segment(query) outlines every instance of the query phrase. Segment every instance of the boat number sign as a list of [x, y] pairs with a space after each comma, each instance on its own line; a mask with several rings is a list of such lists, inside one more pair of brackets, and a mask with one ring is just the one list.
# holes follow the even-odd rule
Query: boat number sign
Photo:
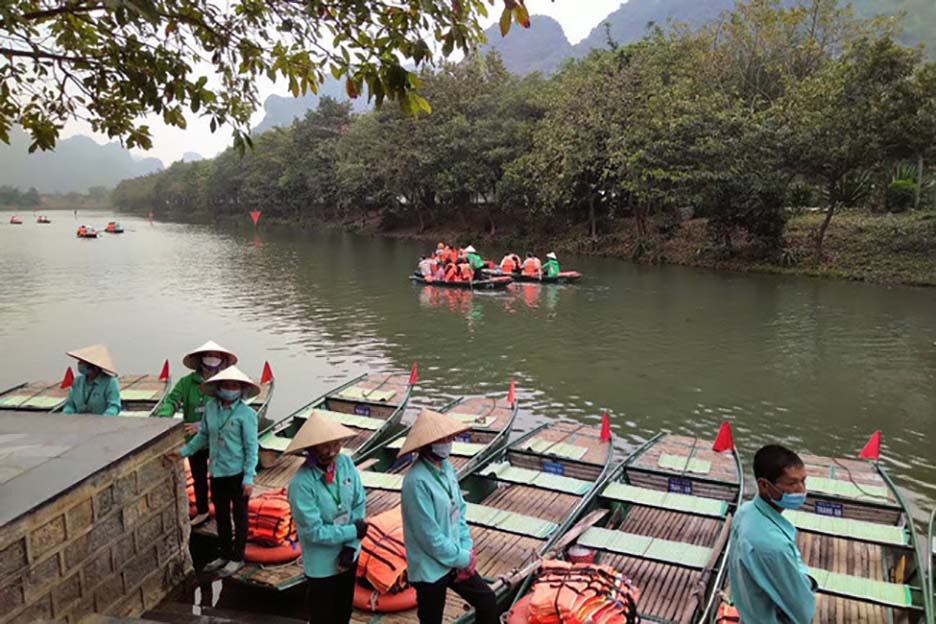
[[693, 491], [693, 485], [691, 480], [679, 478], [668, 478], [668, 491], [681, 494], [692, 495]]
[[543, 472], [551, 474], [562, 475], [564, 474], [564, 468], [562, 464], [556, 462], [544, 461], [542, 464], [543, 468]]
[[363, 416], [370, 416], [370, 407], [367, 405], [355, 405], [354, 410], [355, 414]]
[[826, 501], [815, 501], [815, 513], [819, 515], [835, 517], [843, 517], [843, 504]]

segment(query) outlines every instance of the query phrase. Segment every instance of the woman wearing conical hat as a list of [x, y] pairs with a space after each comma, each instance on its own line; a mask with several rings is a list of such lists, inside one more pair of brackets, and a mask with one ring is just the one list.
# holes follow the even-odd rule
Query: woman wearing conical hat
[[79, 350], [67, 352], [67, 355], [78, 360], [77, 367], [79, 374], [74, 380], [63, 408], [63, 413], [86, 413], [108, 415], [119, 415], [121, 407], [120, 388], [112, 358], [104, 345], [93, 345]]
[[400, 450], [400, 457], [415, 451], [417, 457], [404, 479], [402, 490], [402, 513], [407, 560], [407, 575], [417, 594], [417, 612], [420, 624], [441, 624], [447, 589], [451, 589], [474, 607], [477, 624], [496, 624], [500, 619], [494, 592], [476, 571], [472, 539], [466, 522], [466, 507], [456, 474], [448, 459], [456, 435], [469, 429], [469, 424], [459, 422], [439, 413], [423, 408]]
[[[209, 461], [211, 498], [215, 505], [219, 550], [218, 557], [206, 566], [205, 571], [219, 571], [220, 576], [225, 577], [236, 573], [243, 565], [248, 525], [248, 499], [251, 495], [258, 457], [257, 414], [245, 401], [258, 395], [261, 388], [233, 364], [201, 384], [201, 392], [213, 398], [206, 405], [202, 420], [196, 434], [180, 451], [181, 457], [190, 457], [206, 447], [209, 452]], [[233, 536], [231, 526], [232, 515], [234, 527]]]
[[[235, 354], [212, 341], [209, 341], [183, 357], [183, 364], [193, 371], [178, 381], [156, 413], [157, 417], [172, 417], [177, 409], [182, 408], [186, 443], [194, 436], [203, 417], [207, 403], [211, 397], [201, 391], [201, 385], [222, 370], [237, 363], [238, 359]], [[209, 519], [208, 477], [209, 450], [205, 448], [194, 453], [189, 459], [196, 501], [196, 514], [191, 520], [191, 526], [198, 526]]]
[[291, 480], [288, 490], [288, 497], [302, 551], [303, 567], [307, 582], [307, 598], [311, 623], [346, 624], [350, 621], [360, 541], [368, 529], [364, 520], [366, 495], [359, 474], [350, 457], [340, 452], [342, 441], [355, 436], [354, 431], [332, 420], [325, 414], [313, 410], [284, 453], [305, 456], [305, 461]]

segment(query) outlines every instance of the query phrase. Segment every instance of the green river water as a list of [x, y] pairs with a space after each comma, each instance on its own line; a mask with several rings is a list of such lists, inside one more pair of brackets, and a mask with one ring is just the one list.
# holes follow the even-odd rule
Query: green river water
[[[240, 354], [244, 371], [257, 376], [268, 359], [278, 380], [269, 416], [280, 418], [338, 382], [368, 370], [407, 369], [418, 359], [421, 379], [413, 403], [438, 406], [454, 395], [506, 391], [511, 377], [516, 378], [520, 429], [561, 417], [596, 423], [607, 409], [622, 454], [660, 429], [712, 438], [722, 420], [730, 421], [748, 467], [754, 450], [770, 440], [822, 455], [854, 455], [876, 428], [884, 431], [883, 461], [907, 493], [920, 519], [936, 502], [936, 460], [929, 445], [936, 434], [936, 290], [845, 283], [815, 279], [717, 273], [674, 267], [648, 267], [596, 258], [561, 258], [564, 269], [577, 269], [587, 275], [579, 284], [568, 286], [515, 285], [506, 294], [475, 293], [414, 286], [407, 279], [425, 245], [329, 232], [309, 232], [271, 227], [228, 229], [120, 218], [128, 232], [92, 240], [77, 239], [73, 233], [80, 221], [103, 229], [111, 214], [52, 212], [52, 225], [37, 225], [31, 213], [22, 214], [24, 225], [0, 224], [0, 387], [30, 379], [58, 379], [70, 362], [63, 351], [101, 341], [109, 346], [121, 373], [157, 373], [166, 357], [178, 378], [182, 354], [210, 337]], [[478, 246], [482, 255], [500, 258], [504, 250]]]

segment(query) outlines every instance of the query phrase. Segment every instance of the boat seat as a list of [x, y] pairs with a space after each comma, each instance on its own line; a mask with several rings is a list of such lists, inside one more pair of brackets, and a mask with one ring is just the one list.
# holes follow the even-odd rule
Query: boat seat
[[315, 408], [305, 412], [299, 417], [306, 418], [312, 413], [317, 413], [343, 425], [368, 430], [374, 431], [378, 430], [385, 425], [386, 421], [382, 419], [360, 415]]
[[538, 518], [479, 504], [467, 503], [466, 515], [467, 523], [495, 529], [502, 531], [544, 540], [551, 535], [558, 527], [557, 523]]
[[139, 411], [123, 410], [119, 412], [119, 416], [124, 417], [138, 417], [140, 418], [145, 417], [149, 417], [150, 413], [149, 411]]
[[690, 514], [720, 518], [724, 518], [727, 512], [728, 506], [726, 501], [671, 492], [667, 492], [634, 486], [618, 482], [611, 482], [602, 492], [603, 497], [623, 502]]
[[612, 552], [629, 556], [661, 562], [668, 564], [698, 569], [704, 569], [710, 557], [712, 549], [691, 544], [595, 527], [591, 527], [579, 537], [578, 544], [590, 548]]
[[821, 569], [809, 567], [808, 572], [818, 583], [820, 592], [871, 603], [900, 608], [910, 608], [914, 607], [911, 594], [911, 588], [907, 585], [848, 575]]
[[530, 450], [536, 453], [553, 455], [574, 460], [579, 460], [587, 453], [588, 449], [581, 446], [535, 438], [519, 448]]
[[368, 489], [375, 489], [393, 491], [401, 491], [405, 474], [384, 473], [369, 471], [360, 471], [361, 482], [363, 486]]
[[371, 390], [354, 386], [338, 392], [338, 396], [342, 398], [354, 400], [361, 400], [373, 402], [387, 402], [396, 395], [396, 390], [381, 390], [375, 389]]
[[479, 471], [479, 475], [493, 477], [499, 480], [528, 486], [580, 496], [589, 492], [594, 483], [583, 480], [510, 465], [508, 462], [501, 462], [496, 464], [492, 464]]
[[481, 416], [473, 414], [465, 414], [454, 412], [445, 412], [445, 415], [458, 421], [463, 423], [470, 424], [474, 427], [479, 428], [483, 428], [488, 427], [497, 420], [497, 416]]
[[281, 452], [286, 450], [292, 439], [275, 435], [275, 433], [271, 432], [260, 437], [259, 443], [259, 447], [265, 449], [279, 451]]
[[895, 546], [909, 546], [909, 538], [904, 528], [900, 527], [859, 520], [827, 516], [807, 512], [792, 510], [786, 510], [783, 515], [798, 529], [838, 537]]
[[658, 460], [658, 466], [662, 468], [682, 473], [687, 472], [703, 475], [708, 474], [711, 469], [711, 462], [694, 458], [690, 459], [688, 456], [682, 455], [662, 453]]
[[862, 484], [860, 488], [850, 481], [844, 481], [822, 477], [809, 476], [807, 480], [807, 486], [811, 494], [820, 493], [845, 498], [891, 505], [894, 505], [888, 498], [888, 491], [886, 487], [867, 484]]
[[32, 397], [25, 395], [10, 395], [5, 397], [0, 398], [0, 407], [21, 407], [50, 408], [55, 407], [66, 400], [65, 398], [41, 396]]
[[[474, 443], [454, 441], [452, 447], [451, 453], [456, 456], [467, 457], [473, 457], [483, 450], [487, 445], [483, 443]], [[401, 449], [405, 439], [401, 436], [386, 445], [388, 448]]]
[[151, 400], [157, 397], [158, 392], [154, 390], [128, 389], [120, 390], [120, 397], [122, 401], [138, 401]]

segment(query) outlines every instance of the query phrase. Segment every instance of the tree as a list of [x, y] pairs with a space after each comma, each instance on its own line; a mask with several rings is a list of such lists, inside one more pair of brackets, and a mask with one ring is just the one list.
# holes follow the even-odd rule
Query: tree
[[[107, 136], [122, 139], [128, 147], [151, 147], [152, 139], [142, 117], [158, 113], [167, 124], [185, 128], [187, 110], [209, 118], [212, 131], [226, 124], [233, 127], [234, 145], [241, 150], [250, 143], [248, 120], [258, 106], [258, 79], [284, 79], [294, 95], [315, 90], [327, 73], [345, 81], [348, 96], [355, 98], [366, 90], [378, 105], [386, 98], [398, 100], [402, 109], [412, 114], [431, 107], [416, 93], [418, 78], [402, 64], [420, 65], [430, 61], [437, 41], [446, 57], [456, 48], [466, 52], [483, 36], [478, 20], [486, 14], [485, 0], [423, 0], [402, 5], [381, 0], [233, 0], [222, 8], [211, 0], [9, 0], [0, 6], [0, 56], [7, 61], [0, 66], [0, 140], [9, 143], [10, 125], [17, 123], [33, 136], [30, 151], [52, 149], [65, 122], [80, 118]], [[505, 33], [513, 19], [528, 28], [529, 18], [523, 0], [506, 0], [500, 26]]]

